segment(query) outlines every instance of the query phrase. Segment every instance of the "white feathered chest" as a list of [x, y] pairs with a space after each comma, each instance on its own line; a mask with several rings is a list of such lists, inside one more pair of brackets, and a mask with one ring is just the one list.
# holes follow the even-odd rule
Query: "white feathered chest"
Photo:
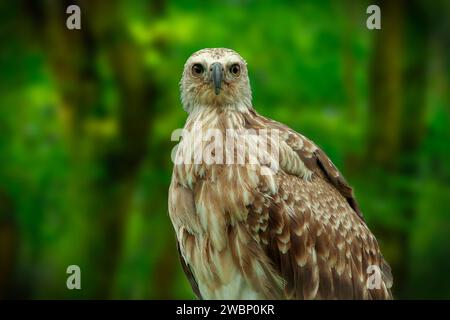
[[[257, 200], [265, 202], [265, 195], [257, 193], [259, 188], [276, 191], [276, 180], [273, 174], [261, 175], [261, 172], [270, 174], [270, 163], [278, 163], [277, 154], [262, 150], [262, 145], [271, 143], [271, 137], [248, 131], [245, 127], [245, 120], [242, 113], [230, 110], [221, 112], [206, 108], [204, 112], [192, 116], [188, 121], [176, 154], [174, 171], [170, 195], [173, 201], [189, 202], [183, 210], [172, 208], [170, 215], [176, 231], [181, 253], [198, 282], [200, 292], [204, 298], [223, 299], [232, 297], [238, 299], [264, 298], [261, 294], [255, 291], [242, 274], [242, 264], [246, 263], [239, 258], [240, 250], [248, 250], [245, 246], [248, 241], [249, 233], [245, 224], [248, 217], [248, 207]], [[247, 270], [256, 276], [268, 266], [260, 266], [256, 260], [252, 269]], [[267, 229], [268, 215], [260, 217], [262, 227]], [[230, 228], [236, 228], [236, 232], [230, 235]], [[264, 160], [267, 165], [260, 165], [260, 159]]]

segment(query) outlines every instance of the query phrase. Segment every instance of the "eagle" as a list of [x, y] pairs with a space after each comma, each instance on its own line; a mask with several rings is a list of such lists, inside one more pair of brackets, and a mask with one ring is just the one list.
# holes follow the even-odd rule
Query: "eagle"
[[175, 231], [181, 265], [197, 297], [201, 299], [391, 299], [392, 276], [389, 265], [382, 256], [376, 239], [367, 226], [351, 187], [325, 153], [312, 141], [283, 124], [258, 114], [253, 107], [247, 64], [236, 51], [224, 48], [208, 48], [193, 53], [186, 62], [180, 83], [181, 101], [188, 116], [173, 155], [174, 166], [168, 198], [169, 216]]

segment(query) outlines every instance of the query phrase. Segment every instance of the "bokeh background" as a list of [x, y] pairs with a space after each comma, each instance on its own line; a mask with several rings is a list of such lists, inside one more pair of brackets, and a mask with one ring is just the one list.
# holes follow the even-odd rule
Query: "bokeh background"
[[[450, 13], [449, 1], [254, 1], [250, 0], [206, 1], [95, 1], [20, 0], [0, 2], [0, 278], [0, 296], [4, 298], [104, 298], [146, 299], [195, 298], [179, 266], [173, 231], [167, 213], [167, 194], [172, 168], [170, 155], [175, 143], [170, 141], [172, 130], [183, 127], [186, 116], [180, 104], [178, 85], [184, 62], [192, 52], [205, 47], [229, 47], [239, 52], [248, 62], [256, 109], [262, 114], [285, 123], [309, 137], [324, 149], [354, 187], [368, 224], [377, 237], [394, 274], [394, 293], [397, 298], [450, 298]], [[366, 8], [375, 2], [382, 8], [382, 30], [368, 30]], [[66, 9], [72, 3], [81, 7], [82, 30], [68, 30]], [[82, 290], [68, 290], [66, 268], [73, 264], [81, 266]]]

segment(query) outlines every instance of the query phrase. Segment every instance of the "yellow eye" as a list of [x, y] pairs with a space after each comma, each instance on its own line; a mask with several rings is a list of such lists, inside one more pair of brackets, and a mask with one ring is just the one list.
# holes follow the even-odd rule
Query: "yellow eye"
[[203, 74], [204, 70], [204, 67], [200, 64], [194, 64], [192, 67], [192, 72], [194, 76], [198, 76], [202, 74]]
[[231, 74], [233, 74], [235, 76], [239, 76], [241, 70], [240, 69], [240, 65], [238, 64], [233, 64], [232, 66], [231, 64], [230, 70], [229, 68]]

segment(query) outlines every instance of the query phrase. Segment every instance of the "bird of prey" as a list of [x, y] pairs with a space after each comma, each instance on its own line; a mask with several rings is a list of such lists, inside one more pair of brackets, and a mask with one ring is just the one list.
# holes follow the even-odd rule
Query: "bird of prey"
[[[283, 124], [259, 115], [254, 109], [246, 62], [237, 52], [223, 47], [199, 50], [190, 56], [185, 65], [180, 85], [182, 104], [188, 115], [181, 139], [174, 153], [174, 167], [169, 193], [169, 215], [175, 231], [181, 263], [195, 294], [202, 299], [390, 299], [392, 282], [390, 268], [382, 256], [376, 239], [368, 228], [350, 186], [324, 152], [310, 140]], [[237, 143], [220, 142], [223, 137], [232, 137]], [[266, 130], [277, 134], [258, 134]]]

